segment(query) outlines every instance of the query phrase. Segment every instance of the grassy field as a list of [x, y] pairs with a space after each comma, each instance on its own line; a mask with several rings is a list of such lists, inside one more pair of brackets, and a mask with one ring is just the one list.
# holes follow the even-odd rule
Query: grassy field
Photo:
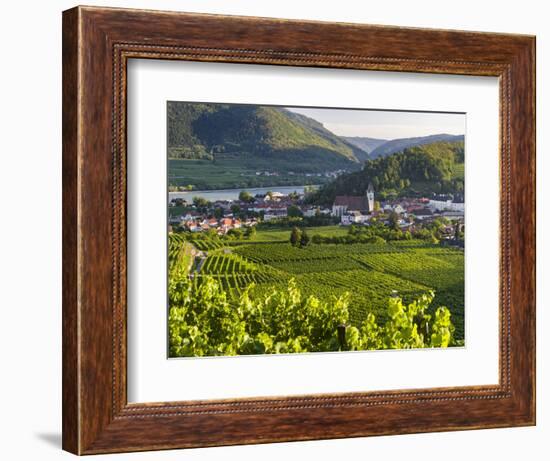
[[[291, 230], [287, 228], [282, 229], [262, 229], [258, 230], [255, 237], [251, 242], [288, 242], [289, 240]], [[333, 226], [311, 227], [306, 227], [306, 229], [310, 235], [316, 234], [324, 236], [343, 236], [348, 234], [348, 230], [341, 226], [335, 225]]]
[[277, 177], [272, 176], [256, 175], [256, 171], [273, 171], [273, 166], [268, 162], [262, 163], [256, 162], [248, 164], [218, 157], [215, 162], [208, 160], [193, 160], [169, 159], [169, 185], [182, 186], [192, 185], [195, 190], [232, 189], [275, 186], [308, 185], [319, 184], [328, 180], [324, 177], [308, 176], [301, 174], [290, 175], [281, 173]]
[[[305, 248], [292, 247], [288, 242], [290, 229], [258, 230], [254, 240], [243, 241], [237, 246], [208, 245], [203, 242], [193, 244], [203, 250], [207, 250], [207, 255], [198, 278], [208, 275], [217, 278], [231, 295], [237, 294], [249, 284], [254, 283], [253, 293], [266, 293], [273, 287], [285, 287], [291, 278], [295, 279], [302, 292], [326, 299], [348, 292], [351, 294], [351, 322], [358, 326], [371, 311], [383, 322], [387, 317], [387, 298], [396, 293], [408, 303], [429, 290], [435, 290], [436, 296], [432, 308], [444, 305], [451, 310], [457, 339], [464, 339], [464, 254], [461, 250], [429, 244], [424, 241], [406, 241], [382, 244], [311, 244]], [[308, 228], [309, 234], [334, 235], [346, 235], [347, 229], [337, 226]], [[170, 247], [174, 255], [182, 255]]]

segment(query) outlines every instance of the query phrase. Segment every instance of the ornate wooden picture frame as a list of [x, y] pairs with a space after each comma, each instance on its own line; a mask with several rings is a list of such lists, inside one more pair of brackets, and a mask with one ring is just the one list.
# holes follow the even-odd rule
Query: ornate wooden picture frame
[[[87, 454], [301, 440], [531, 425], [535, 424], [535, 38], [528, 36], [255, 18], [87, 7], [79, 7], [63, 12], [63, 449], [76, 454]], [[126, 65], [131, 58], [281, 65], [499, 77], [500, 93], [500, 302], [499, 361], [500, 379], [498, 385], [278, 397], [136, 404], [127, 402], [126, 281]]]

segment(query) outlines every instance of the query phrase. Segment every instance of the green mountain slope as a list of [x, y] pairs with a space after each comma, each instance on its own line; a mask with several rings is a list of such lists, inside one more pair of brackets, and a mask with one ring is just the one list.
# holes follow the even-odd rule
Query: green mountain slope
[[453, 142], [439, 142], [407, 148], [396, 154], [367, 161], [361, 171], [341, 175], [333, 181], [323, 186], [312, 199], [312, 201], [331, 205], [336, 195], [361, 195], [365, 194], [368, 184], [372, 182], [378, 200], [389, 196], [410, 195], [428, 195], [434, 193], [464, 193], [464, 141]]
[[367, 137], [354, 136], [352, 137], [343, 137], [346, 141], [358, 147], [364, 151], [369, 154], [375, 149], [381, 145], [389, 141], [386, 139], [371, 138]]
[[323, 124], [313, 119], [302, 114], [295, 113], [284, 109], [280, 109], [292, 119], [302, 125], [314, 131], [319, 136], [331, 144], [335, 148], [347, 153], [350, 148], [356, 161], [363, 162], [369, 159], [368, 152], [360, 146], [355, 143], [351, 142], [345, 137], [336, 135], [324, 127]]
[[371, 158], [383, 157], [402, 151], [407, 148], [411, 147], [424, 145], [442, 141], [447, 142], [464, 141], [464, 135], [453, 135], [442, 133], [444, 134], [438, 134], [422, 137], [405, 138], [395, 139], [385, 142], [369, 152]]
[[307, 171], [316, 172], [342, 168], [358, 168], [360, 161], [366, 156], [365, 152], [324, 128], [322, 124], [302, 115], [293, 113], [283, 108], [252, 105], [236, 105], [168, 102], [168, 146], [170, 158], [215, 160], [222, 157], [232, 156], [234, 160], [245, 159], [247, 164], [252, 168], [256, 159], [259, 167], [270, 166], [272, 171]]

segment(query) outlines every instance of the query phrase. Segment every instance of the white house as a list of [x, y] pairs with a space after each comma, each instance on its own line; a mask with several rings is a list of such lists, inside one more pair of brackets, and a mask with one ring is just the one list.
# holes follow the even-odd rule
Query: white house
[[368, 221], [369, 217], [368, 215], [363, 215], [361, 212], [357, 211], [353, 211], [342, 215], [341, 218], [341, 224], [344, 225], [358, 224], [362, 224]]
[[429, 200], [428, 206], [433, 210], [440, 211], [455, 211], [464, 212], [464, 203], [454, 202], [450, 199], [445, 201], [437, 200]]
[[405, 211], [405, 209], [399, 204], [398, 204], [393, 207], [393, 211], [399, 214], [403, 214]]

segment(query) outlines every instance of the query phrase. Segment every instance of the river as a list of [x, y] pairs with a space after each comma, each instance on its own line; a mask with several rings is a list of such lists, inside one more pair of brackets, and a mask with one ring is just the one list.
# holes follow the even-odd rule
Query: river
[[[173, 192], [169, 192], [169, 201], [176, 198], [181, 198], [191, 203], [193, 197], [202, 197], [212, 202], [220, 200], [237, 200], [240, 192], [245, 190], [252, 195], [260, 194], [265, 195], [268, 191], [279, 192], [285, 195], [294, 192], [296, 192], [303, 195], [305, 186], [283, 186], [277, 187], [273, 187], [252, 188], [242, 189], [205, 190]], [[310, 187], [319, 187], [317, 186], [307, 186]]]

